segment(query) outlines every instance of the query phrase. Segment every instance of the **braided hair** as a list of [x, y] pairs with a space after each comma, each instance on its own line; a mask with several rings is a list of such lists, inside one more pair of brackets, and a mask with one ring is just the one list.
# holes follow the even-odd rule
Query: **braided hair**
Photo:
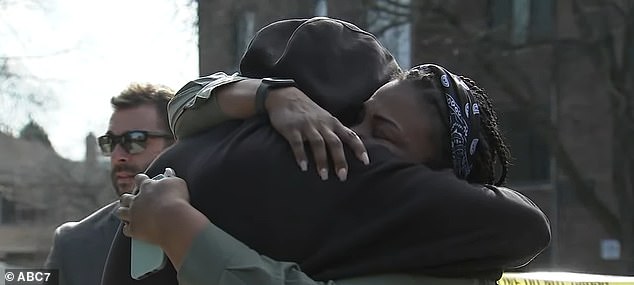
[[[473, 166], [466, 180], [471, 183], [502, 185], [505, 183], [510, 163], [510, 152], [499, 130], [498, 118], [492, 103], [485, 90], [477, 85], [472, 79], [464, 76], [458, 76], [466, 85], [479, 106], [480, 114], [480, 124], [479, 141], [478, 146], [473, 156]], [[445, 95], [441, 92], [439, 74], [419, 69], [412, 69], [400, 75], [399, 79], [413, 84], [422, 91], [424, 99], [436, 107], [443, 118], [445, 129], [441, 131], [441, 154], [437, 159], [426, 163], [432, 168], [438, 168], [439, 165], [451, 168], [451, 153], [450, 146], [448, 108], [444, 99]], [[500, 170], [499, 177], [496, 182], [496, 163], [499, 163]]]
[[494, 184], [499, 186], [505, 183], [510, 163], [510, 152], [499, 129], [497, 113], [494, 108], [491, 100], [484, 89], [480, 87], [470, 78], [463, 76], [458, 77], [465, 82], [469, 88], [481, 107], [480, 110], [484, 114], [480, 116], [481, 120], [482, 132], [481, 136], [484, 147], [478, 152], [476, 162], [474, 166], [473, 179], [478, 180], [485, 180], [483, 181], [472, 181], [479, 183], [487, 183], [491, 184], [495, 178], [495, 164], [497, 159], [501, 167], [501, 172], [498, 181]]

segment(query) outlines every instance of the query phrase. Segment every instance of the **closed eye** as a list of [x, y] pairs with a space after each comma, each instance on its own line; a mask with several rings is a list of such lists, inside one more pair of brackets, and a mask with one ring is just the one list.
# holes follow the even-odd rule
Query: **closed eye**
[[373, 117], [374, 120], [381, 123], [383, 125], [387, 125], [386, 127], [395, 129], [395, 130], [399, 131], [401, 130], [399, 126], [393, 121], [383, 116], [378, 114], [374, 114]]
[[391, 141], [390, 136], [385, 133], [387, 132], [383, 131], [379, 126], [379, 128], [375, 128], [372, 135], [373, 135], [374, 138], [390, 141]]
[[399, 133], [395, 126], [391, 124], [386, 120], [381, 117], [376, 117], [375, 115], [373, 122], [373, 136], [376, 138], [385, 140], [394, 143], [399, 141]]

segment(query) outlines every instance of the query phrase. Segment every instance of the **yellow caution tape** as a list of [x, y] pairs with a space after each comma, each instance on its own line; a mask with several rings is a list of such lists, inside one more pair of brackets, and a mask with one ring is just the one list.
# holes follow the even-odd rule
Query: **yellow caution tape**
[[528, 273], [504, 273], [498, 284], [501, 285], [634, 285], [634, 277], [619, 276], [601, 275], [563, 272], [530, 272]]

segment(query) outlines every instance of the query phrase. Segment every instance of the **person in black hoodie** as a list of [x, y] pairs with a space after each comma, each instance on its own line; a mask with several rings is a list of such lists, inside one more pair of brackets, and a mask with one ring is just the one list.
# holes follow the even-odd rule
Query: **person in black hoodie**
[[[437, 65], [426, 65], [409, 71], [404, 78], [386, 84], [367, 102], [369, 95], [356, 96], [353, 77], [358, 74], [335, 69], [341, 76], [316, 77], [327, 81], [315, 83], [301, 73], [274, 72], [282, 60], [276, 60], [270, 75], [293, 79], [300, 90], [344, 123], [364, 109], [365, 115], [357, 130], [364, 142], [371, 161], [369, 165], [351, 159], [349, 165], [347, 182], [321, 179], [297, 170], [286, 141], [271, 125], [266, 115], [225, 122], [199, 134], [181, 139], [170, 149], [161, 155], [146, 172], [151, 177], [170, 167], [187, 182], [189, 200], [199, 217], [211, 220], [214, 224], [261, 254], [279, 260], [295, 262], [311, 277], [319, 281], [389, 273], [413, 273], [434, 276], [498, 279], [504, 269], [527, 263], [546, 246], [550, 237], [547, 219], [531, 201], [515, 192], [501, 187], [471, 185], [466, 182], [492, 183], [504, 181], [504, 173], [496, 180], [493, 164], [499, 158], [505, 168], [508, 162], [496, 132], [495, 115], [484, 93], [469, 80], [455, 76]], [[174, 270], [171, 266], [143, 280], [135, 281], [129, 278], [129, 241], [120, 232], [113, 244], [102, 284], [176, 284]], [[333, 28], [326, 33], [330, 39], [353, 30], [353, 38], [366, 35], [347, 23], [328, 19], [305, 20], [294, 27], [289, 45], [297, 43], [297, 34], [325, 33], [322, 28]], [[383, 52], [382, 57], [370, 54], [365, 58], [379, 68], [372, 70], [365, 60], [363, 69], [385, 76], [364, 77], [369, 86], [381, 86], [394, 77], [394, 68], [384, 68], [392, 59]], [[336, 96], [323, 86], [342, 86]], [[281, 56], [293, 55], [287, 45]], [[183, 223], [168, 232], [179, 233]], [[368, 54], [367, 49], [356, 49], [355, 53]], [[446, 122], [445, 132], [436, 132]], [[387, 141], [401, 136], [405, 141]], [[450, 165], [454, 172], [441, 170]], [[342, 50], [345, 43], [335, 41]], [[354, 69], [354, 62], [344, 69]], [[378, 127], [375, 122], [380, 122], [387, 127]], [[328, 62], [341, 63], [330, 57]]]

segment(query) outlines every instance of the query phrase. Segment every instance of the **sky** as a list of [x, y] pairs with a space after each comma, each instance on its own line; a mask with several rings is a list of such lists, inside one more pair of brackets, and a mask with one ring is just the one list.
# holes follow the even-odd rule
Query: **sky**
[[0, 0], [0, 58], [9, 57], [12, 70], [24, 78], [17, 88], [17, 93], [31, 94], [45, 103], [41, 108], [33, 107], [21, 101], [12, 104], [0, 102], [0, 121], [15, 134], [31, 118], [45, 129], [54, 148], [61, 156], [73, 160], [82, 160], [85, 154], [85, 137], [90, 131], [97, 136], [105, 133], [111, 111], [109, 99], [116, 95], [132, 82], [144, 82], [164, 84], [176, 90], [198, 75], [198, 59], [195, 4], [189, 0]]

